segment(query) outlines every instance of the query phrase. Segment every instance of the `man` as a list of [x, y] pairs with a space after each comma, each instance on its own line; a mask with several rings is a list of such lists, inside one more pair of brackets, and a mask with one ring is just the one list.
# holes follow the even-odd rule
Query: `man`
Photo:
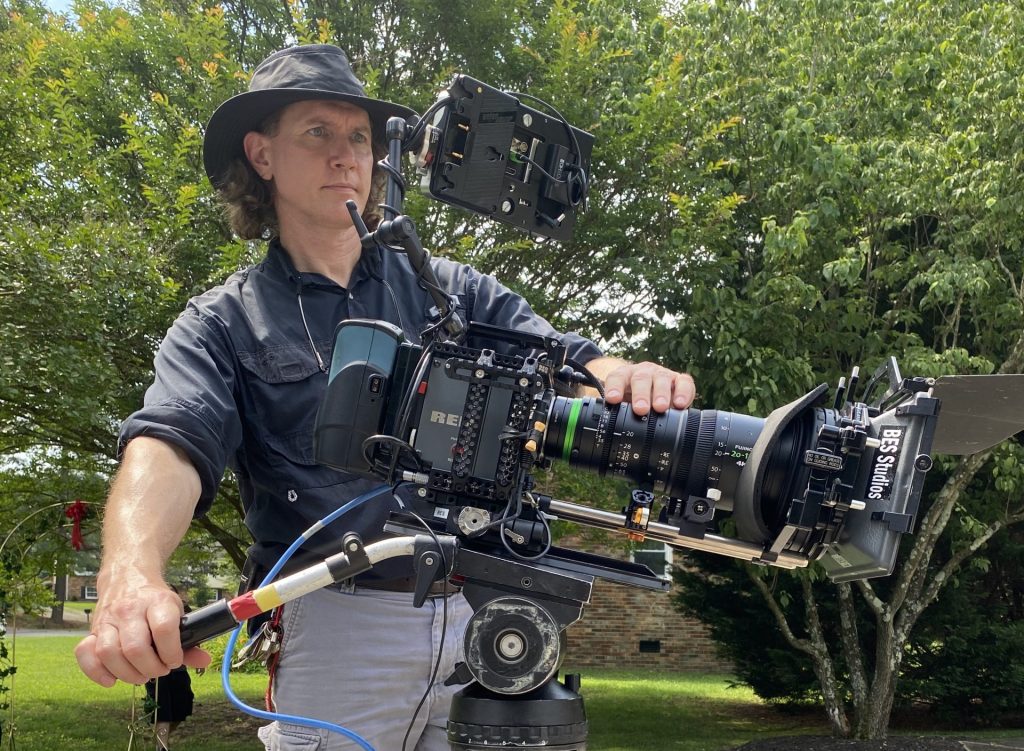
[[[204, 140], [206, 172], [226, 201], [233, 229], [243, 238], [270, 237], [267, 259], [192, 301], [170, 329], [155, 359], [156, 376], [142, 409], [127, 419], [121, 433], [122, 464], [107, 501], [98, 605], [91, 632], [75, 650], [81, 668], [93, 681], [110, 687], [118, 679], [138, 684], [182, 664], [201, 668], [210, 660], [199, 648], [182, 652], [178, 631], [182, 604], [162, 579], [162, 568], [194, 517], [210, 508], [225, 465], [236, 474], [254, 541], [249, 557], [266, 571], [301, 531], [375, 483], [315, 464], [312, 451], [313, 420], [324, 390], [336, 323], [347, 318], [385, 319], [400, 326], [414, 342], [427, 324], [432, 303], [403, 255], [377, 249], [364, 252], [344, 202], [354, 200], [371, 228], [375, 223], [380, 184], [374, 168], [387, 118], [413, 114], [402, 106], [367, 98], [340, 48], [313, 44], [275, 52], [256, 69], [248, 91], [225, 102], [212, 116]], [[355, 730], [381, 751], [406, 747], [427, 751], [448, 749], [444, 728], [452, 689], [438, 685], [426, 692], [445, 614], [449, 633], [438, 680], [451, 673], [469, 609], [461, 595], [438, 591], [420, 610], [412, 607], [409, 559], [392, 559], [349, 583], [319, 591], [285, 606], [280, 624], [284, 644], [274, 682], [274, 701], [278, 712], [321, 718]], [[571, 356], [603, 379], [609, 403], [630, 398], [637, 414], [689, 406], [695, 390], [691, 378], [650, 363], [635, 365], [602, 356], [596, 345], [575, 334], [558, 334], [519, 297], [490, 277], [446, 260], [434, 260], [435, 271], [446, 290], [457, 297], [464, 318], [562, 338]], [[383, 500], [359, 507], [308, 543], [307, 558], [331, 552], [344, 531], [357, 531], [368, 541], [378, 538], [392, 502]], [[267, 748], [354, 748], [340, 736], [276, 722], [260, 731]]]

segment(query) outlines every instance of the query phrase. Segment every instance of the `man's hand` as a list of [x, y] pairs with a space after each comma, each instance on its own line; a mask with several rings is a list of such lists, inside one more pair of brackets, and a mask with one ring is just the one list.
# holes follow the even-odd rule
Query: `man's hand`
[[183, 653], [180, 642], [179, 625], [183, 610], [180, 598], [161, 581], [130, 582], [121, 576], [117, 586], [101, 595], [90, 634], [77, 645], [75, 654], [82, 671], [93, 681], [105, 687], [112, 687], [118, 679], [130, 683], [141, 684], [152, 678], [165, 675], [172, 669], [183, 664], [195, 668], [204, 668], [210, 664], [210, 655], [201, 649], [193, 648]]
[[624, 401], [630, 402], [634, 413], [640, 416], [647, 415], [653, 407], [655, 412], [664, 412], [670, 408], [683, 409], [689, 407], [693, 401], [696, 391], [694, 381], [689, 374], [676, 372], [652, 362], [630, 363], [614, 358], [604, 357], [587, 363], [587, 368], [604, 381], [605, 401], [610, 404], [617, 404]]

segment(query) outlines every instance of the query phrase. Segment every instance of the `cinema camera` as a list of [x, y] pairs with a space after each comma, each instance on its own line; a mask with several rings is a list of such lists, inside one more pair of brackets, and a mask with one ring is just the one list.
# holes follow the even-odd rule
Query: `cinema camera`
[[[346, 320], [337, 327], [327, 391], [315, 424], [315, 453], [319, 463], [402, 487], [405, 511], [394, 514], [385, 529], [393, 537], [364, 546], [354, 534], [345, 538], [342, 551], [320, 564], [229, 602], [223, 601], [185, 616], [182, 639], [187, 646], [229, 629], [248, 616], [399, 555], [413, 556], [419, 604], [434, 580], [456, 581], [475, 610], [464, 639], [466, 661], [449, 681], [469, 684], [454, 699], [448, 733], [453, 749], [530, 748], [583, 751], [587, 725], [575, 675], [557, 682], [567, 627], [581, 618], [597, 578], [662, 591], [669, 585], [645, 567], [556, 547], [548, 523], [555, 518], [767, 565], [796, 569], [818, 560], [831, 580], [840, 582], [890, 574], [902, 535], [911, 531], [932, 452], [967, 454], [987, 448], [1024, 427], [1019, 398], [1023, 376], [904, 378], [891, 357], [876, 370], [860, 390], [858, 371], [840, 382], [829, 404], [825, 383], [763, 419], [731, 412], [691, 409], [637, 416], [628, 404], [610, 405], [598, 397], [573, 395], [579, 385], [601, 386], [584, 368], [568, 361], [560, 341], [461, 320], [434, 277], [411, 220], [399, 213], [405, 186], [399, 169], [401, 154], [414, 151], [423, 187], [433, 197], [544, 237], [567, 240], [586, 194], [592, 136], [477, 81], [460, 75], [418, 124], [390, 121], [386, 218], [372, 234], [362, 224], [354, 203], [348, 207], [365, 244], [405, 251], [437, 305], [437, 318], [418, 342], [408, 341], [399, 328], [382, 321]], [[561, 501], [536, 492], [532, 472], [555, 462], [631, 481], [633, 488], [621, 514]], [[722, 517], [731, 518], [731, 536], [721, 532]]]

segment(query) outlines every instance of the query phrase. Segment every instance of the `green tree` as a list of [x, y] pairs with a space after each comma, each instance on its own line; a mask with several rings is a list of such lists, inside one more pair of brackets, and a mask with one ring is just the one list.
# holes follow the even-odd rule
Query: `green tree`
[[929, 703], [937, 713], [959, 723], [1002, 723], [1024, 706], [1024, 615], [1022, 611], [1024, 580], [1021, 531], [1019, 527], [996, 538], [955, 575], [935, 606], [923, 615], [907, 657], [898, 691], [908, 698]]
[[[676, 236], [688, 266], [678, 283], [662, 286], [659, 305], [684, 323], [653, 328], [645, 347], [663, 360], [691, 366], [707, 404], [761, 415], [827, 379], [834, 382], [856, 363], [872, 368], [887, 354], [898, 354], [905, 372], [931, 377], [947, 373], [1018, 373], [1024, 364], [1021, 217], [1020, 120], [1022, 97], [1019, 82], [1022, 26], [1011, 3], [973, 4], [834, 1], [760, 4], [746, 8], [720, 3], [687, 5], [676, 21], [695, 41], [686, 62], [696, 88], [683, 94], [707, 120], [738, 123], [691, 160], [720, 166], [708, 190], [736, 193], [738, 205], [725, 232]], [[917, 534], [904, 540], [905, 551], [891, 581], [819, 589], [814, 572], [798, 575], [798, 586], [778, 586], [775, 573], [754, 569], [748, 574], [790, 647], [806, 655], [837, 733], [884, 737], [909, 640], [920, 617], [977, 551], [993, 536], [1024, 518], [1019, 491], [1021, 446], [1014, 441], [994, 451], [938, 463], [919, 515]]]
[[[215, 104], [235, 91], [245, 74], [227, 61], [223, 15], [214, 8], [178, 18], [165, 10], [141, 17], [98, 4], [79, 4], [74, 22], [31, 5], [5, 6], [0, 28], [0, 99], [5, 113], [0, 160], [0, 321], [0, 454], [29, 464], [23, 476], [36, 478], [36, 496], [45, 499], [53, 473], [108, 478], [114, 466], [117, 424], [138, 404], [149, 381], [155, 344], [187, 298], [240, 262], [247, 250], [230, 239], [200, 168], [201, 125]], [[240, 561], [244, 545], [237, 512], [226, 502], [205, 522]], [[232, 501], [232, 487], [226, 487], [225, 501]]]

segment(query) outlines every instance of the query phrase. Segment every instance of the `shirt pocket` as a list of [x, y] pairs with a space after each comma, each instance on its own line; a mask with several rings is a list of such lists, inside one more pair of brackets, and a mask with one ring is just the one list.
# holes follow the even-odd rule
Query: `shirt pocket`
[[315, 418], [327, 384], [327, 375], [322, 373], [310, 347], [291, 344], [262, 347], [252, 352], [239, 352], [239, 360], [246, 375], [247, 405], [253, 416], [248, 421], [254, 434], [268, 451], [268, 457], [272, 461], [275, 453], [292, 462], [308, 466], [315, 465], [313, 449], [313, 431]]

